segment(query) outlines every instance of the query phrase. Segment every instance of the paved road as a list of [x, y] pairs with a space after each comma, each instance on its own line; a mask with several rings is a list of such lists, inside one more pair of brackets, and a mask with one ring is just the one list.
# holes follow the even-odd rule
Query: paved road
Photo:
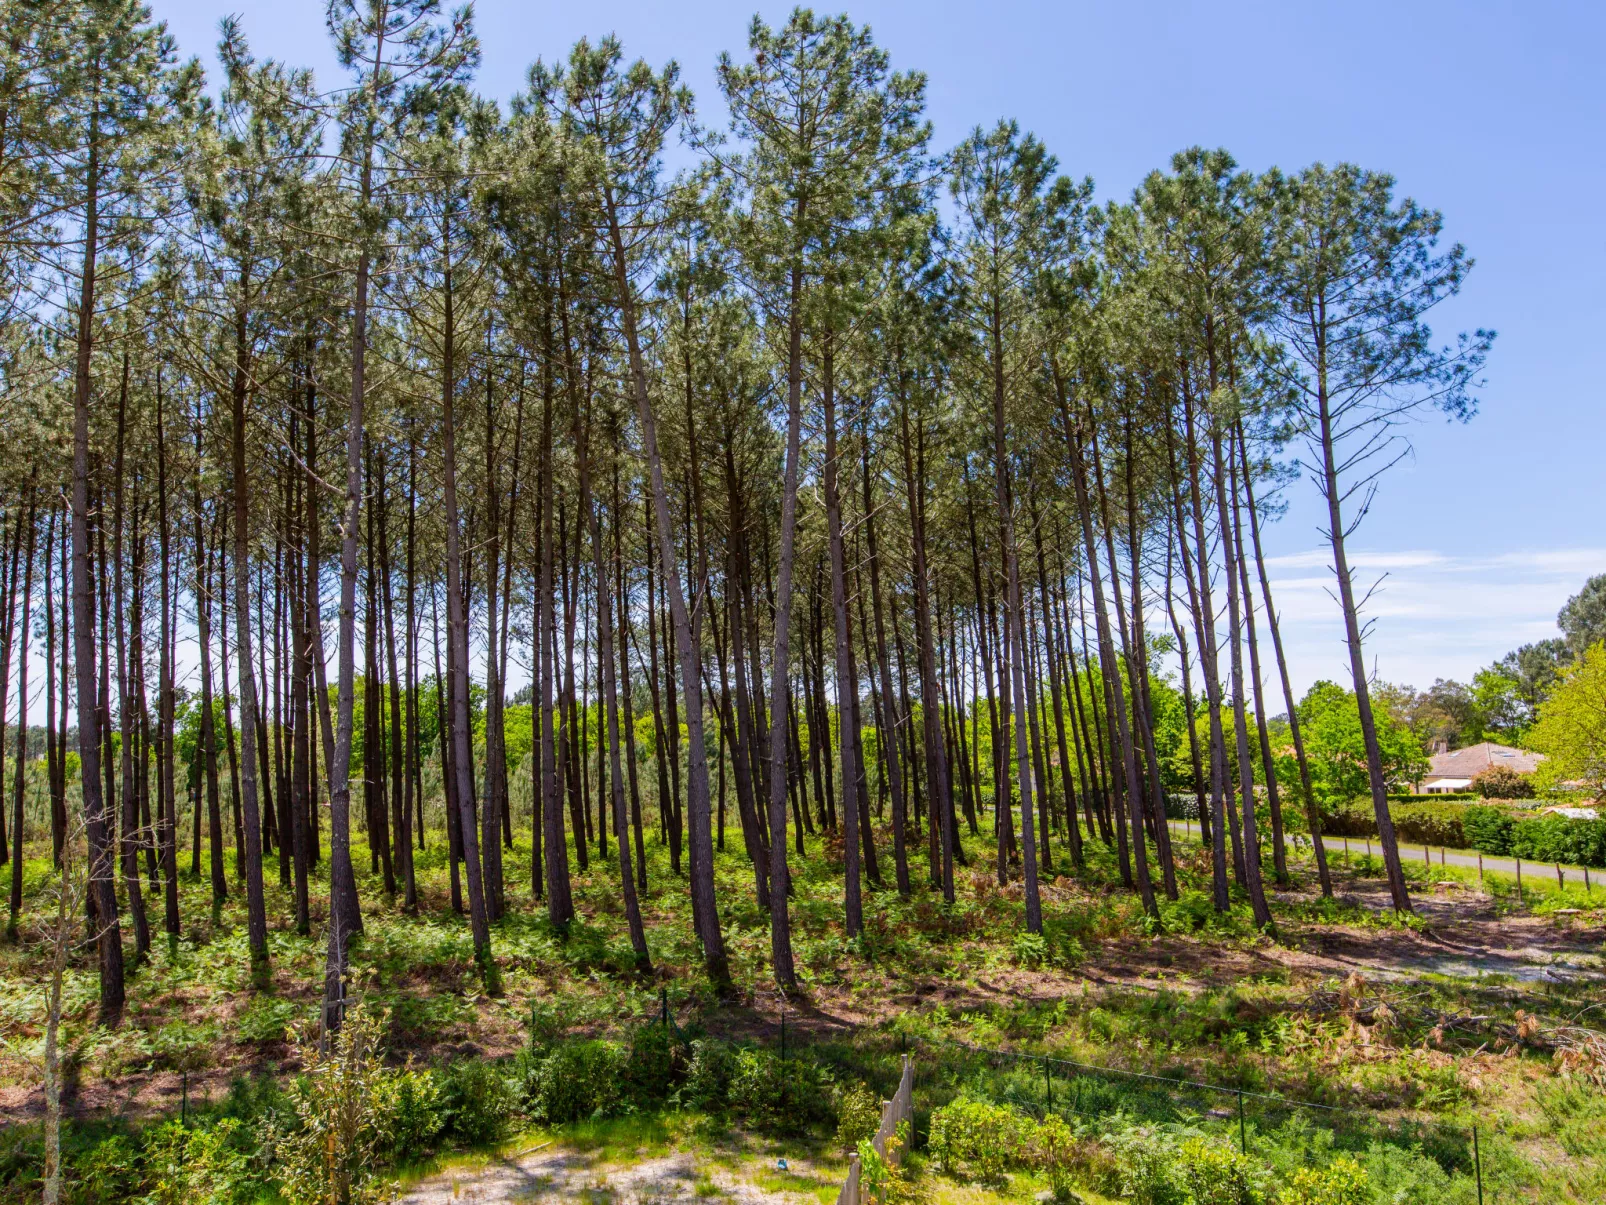
[[[1426, 861], [1433, 865], [1446, 865], [1523, 877], [1526, 886], [1553, 883], [1559, 878], [1564, 882], [1593, 888], [1594, 882], [1601, 881], [1606, 887], [1606, 871], [1570, 865], [1528, 861], [1506, 857], [1480, 854], [1476, 851], [1448, 849], [1401, 842], [1399, 848], [1403, 859], [1420, 863]], [[1380, 848], [1375, 841], [1368, 842], [1366, 838], [1348, 838], [1348, 847], [1352, 857], [1367, 853], [1380, 854]], [[1174, 832], [1180, 829], [1196, 839], [1200, 835], [1197, 821], [1169, 821]], [[1329, 857], [1341, 857], [1345, 846], [1345, 838], [1326, 836]]]

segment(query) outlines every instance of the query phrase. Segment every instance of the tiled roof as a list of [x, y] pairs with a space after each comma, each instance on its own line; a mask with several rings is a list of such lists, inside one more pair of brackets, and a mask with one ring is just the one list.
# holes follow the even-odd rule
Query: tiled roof
[[1512, 747], [1485, 742], [1473, 746], [1433, 755], [1430, 760], [1430, 769], [1423, 781], [1441, 778], [1473, 778], [1482, 770], [1495, 765], [1505, 765], [1522, 774], [1532, 773], [1544, 759], [1543, 755]]

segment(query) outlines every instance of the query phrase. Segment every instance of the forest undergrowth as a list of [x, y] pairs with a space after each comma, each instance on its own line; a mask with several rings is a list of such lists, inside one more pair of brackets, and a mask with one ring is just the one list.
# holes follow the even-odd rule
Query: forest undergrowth
[[[1421, 1184], [1387, 1200], [1439, 1200], [1472, 1171], [1471, 1126], [1481, 1127], [1481, 1171], [1516, 1199], [1597, 1201], [1606, 1190], [1602, 1045], [1577, 1040], [1599, 1024], [1600, 927], [1606, 896], [1529, 879], [1519, 901], [1509, 881], [1407, 864], [1418, 913], [1397, 918], [1364, 858], [1341, 870], [1337, 898], [1321, 899], [1297, 857], [1290, 885], [1273, 893], [1274, 933], [1257, 932], [1246, 899], [1221, 916], [1211, 906], [1206, 854], [1179, 849], [1180, 892], [1155, 922], [1121, 885], [1114, 857], [1091, 841], [1087, 867], [1046, 881], [1043, 934], [1025, 932], [1019, 879], [997, 885], [985, 837], [971, 839], [954, 906], [919, 881], [908, 900], [889, 889], [867, 893], [863, 936], [849, 942], [840, 927], [840, 847], [829, 837], [796, 864], [793, 904], [800, 992], [783, 999], [769, 983], [766, 916], [753, 907], [744, 857], [733, 849], [716, 859], [734, 987], [722, 998], [705, 981], [684, 885], [651, 839], [643, 909], [656, 970], [638, 974], [609, 860], [575, 876], [577, 920], [561, 933], [527, 897], [498, 924], [502, 996], [483, 993], [467, 919], [451, 912], [444, 840], [419, 853], [420, 914], [407, 916], [375, 877], [362, 883], [366, 932], [353, 943], [349, 993], [376, 1022], [376, 1044], [390, 1064], [420, 1069], [437, 1093], [486, 1096], [505, 1116], [479, 1127], [438, 1120], [423, 1164], [529, 1132], [531, 1049], [632, 1049], [633, 1033], [656, 1025], [676, 1041], [811, 1061], [826, 1077], [806, 1126], [822, 1142], [856, 1083], [889, 1093], [899, 1052], [918, 1060], [922, 1118], [955, 1099], [1001, 1101], [1026, 1117], [1051, 1105], [1086, 1124], [1137, 1128], [1148, 1150], [1178, 1149], [1201, 1124], [1291, 1171], [1310, 1144], [1371, 1159], [1371, 1182]], [[240, 1138], [301, 1079], [321, 1008], [325, 901], [314, 898], [311, 935], [294, 933], [289, 894], [269, 883], [273, 982], [253, 989], [238, 892], [212, 916], [205, 879], [182, 876], [187, 932], [155, 943], [151, 960], [133, 975], [122, 1024], [99, 1025], [93, 950], [77, 953], [63, 984], [67, 1166], [90, 1167], [109, 1140], [136, 1145], [173, 1120]], [[0, 1184], [24, 1200], [39, 1142], [43, 954], [25, 926], [20, 942], [0, 946], [0, 1013], [5, 1053]], [[1426, 954], [1437, 944], [1464, 949], [1493, 933], [1560, 969], [1434, 974]], [[631, 1096], [628, 1053], [619, 1054], [620, 1090], [583, 1117], [690, 1107], [670, 1091]], [[1083, 1179], [1160, 1202], [1117, 1167], [1121, 1138], [1083, 1168]], [[465, 1067], [505, 1067], [517, 1086], [505, 1094], [455, 1082]], [[30, 894], [48, 895], [54, 876], [42, 847], [24, 877]], [[986, 1192], [1048, 1184], [1026, 1162]], [[914, 1167], [955, 1172], [964, 1161], [931, 1157], [921, 1132]], [[1168, 1077], [1227, 1090], [1180, 1089], [1122, 1073]], [[1240, 1134], [1233, 1089], [1248, 1093], [1250, 1113]], [[259, 1152], [240, 1158], [269, 1181]], [[1351, 947], [1374, 954], [1374, 967], [1357, 963]], [[363, 877], [370, 863], [359, 841], [355, 861]], [[1326, 1108], [1284, 1108], [1273, 1096]], [[766, 1126], [742, 1112], [737, 1128]]]

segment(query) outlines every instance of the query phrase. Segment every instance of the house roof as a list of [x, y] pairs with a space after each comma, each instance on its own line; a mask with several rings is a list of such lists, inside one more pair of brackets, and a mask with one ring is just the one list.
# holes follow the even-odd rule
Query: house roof
[[1424, 778], [1425, 782], [1443, 778], [1455, 778], [1470, 779], [1489, 766], [1504, 765], [1522, 774], [1533, 773], [1544, 759], [1544, 755], [1490, 742], [1482, 743], [1431, 756], [1429, 773]]

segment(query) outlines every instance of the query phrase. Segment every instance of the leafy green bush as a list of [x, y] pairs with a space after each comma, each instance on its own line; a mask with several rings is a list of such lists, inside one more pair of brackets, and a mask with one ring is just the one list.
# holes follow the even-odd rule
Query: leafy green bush
[[[94, 1202], [131, 1200], [141, 1188], [141, 1180], [139, 1152], [130, 1140], [120, 1135], [114, 1135], [93, 1146], [75, 1170], [76, 1190], [71, 1198], [88, 1204]], [[11, 1183], [11, 1177], [4, 1177], [3, 1182]]]
[[1105, 1188], [1139, 1205], [1191, 1205], [1190, 1195], [1183, 1181], [1174, 1146], [1162, 1136], [1144, 1128], [1107, 1135], [1105, 1141], [1115, 1155], [1115, 1166]]
[[1373, 1198], [1366, 1170], [1351, 1156], [1340, 1156], [1325, 1168], [1298, 1168], [1289, 1185], [1283, 1189], [1279, 1197], [1279, 1205], [1369, 1205]]
[[1576, 819], [1554, 815], [1517, 820], [1512, 827], [1511, 852], [1517, 856], [1547, 862], [1564, 862], [1595, 867], [1606, 867], [1606, 819]]
[[850, 1150], [856, 1149], [861, 1140], [873, 1137], [880, 1125], [883, 1103], [869, 1087], [861, 1083], [852, 1086], [842, 1093], [837, 1105], [837, 1124], [836, 1137], [839, 1148]]
[[429, 1147], [440, 1134], [446, 1122], [445, 1102], [440, 1079], [429, 1070], [409, 1066], [385, 1082], [380, 1097], [392, 1154], [404, 1158], [415, 1155]]
[[526, 1082], [526, 1093], [532, 1115], [551, 1124], [564, 1124], [588, 1118], [608, 1115], [621, 1104], [625, 1058], [617, 1045], [600, 1039], [559, 1044], [545, 1057], [534, 1062]]
[[165, 1122], [147, 1135], [142, 1145], [144, 1205], [233, 1205], [255, 1200], [261, 1187], [250, 1173], [251, 1150], [247, 1149], [248, 1136], [238, 1120], [224, 1119], [212, 1126], [189, 1127], [177, 1120]]
[[1268, 1174], [1259, 1163], [1238, 1152], [1233, 1146], [1194, 1130], [1141, 1126], [1105, 1134], [1102, 1141], [1114, 1155], [1114, 1167], [1102, 1177], [1105, 1189], [1143, 1205], [1259, 1205], [1266, 1200]]
[[1375, 815], [1370, 801], [1352, 800], [1323, 810], [1322, 827], [1324, 836], [1360, 838], [1376, 835]]
[[1021, 1160], [1032, 1122], [1012, 1108], [985, 1101], [961, 1097], [931, 1113], [927, 1151], [939, 1169], [956, 1178], [992, 1182], [999, 1182], [1008, 1168]]
[[768, 1049], [749, 1048], [736, 1050], [728, 1090], [729, 1108], [757, 1129], [780, 1133], [798, 1132], [830, 1119], [830, 1095], [819, 1067], [811, 1060], [783, 1059]]
[[735, 1070], [735, 1061], [730, 1049], [723, 1044], [709, 1039], [695, 1039], [690, 1045], [691, 1053], [684, 1082], [677, 1095], [678, 1101], [682, 1106], [713, 1114], [721, 1114], [728, 1108], [730, 1083]]
[[1210, 931], [1217, 932], [1243, 930], [1242, 919], [1231, 914], [1218, 913], [1209, 894], [1194, 888], [1184, 888], [1175, 901], [1159, 897], [1157, 901], [1162, 924], [1166, 931], [1188, 933]]
[[[1391, 805], [1390, 812], [1398, 838], [1403, 841], [1455, 848], [1466, 848], [1469, 840], [1464, 828], [1467, 805], [1440, 797], [1418, 797], [1413, 802], [1401, 802]], [[1357, 799], [1344, 804], [1323, 816], [1323, 832], [1326, 837], [1377, 838], [1376, 814], [1370, 799]]]
[[1465, 848], [1464, 819], [1466, 806], [1459, 803], [1435, 801], [1431, 803], [1412, 803], [1392, 808], [1391, 812], [1397, 835], [1401, 840], [1456, 848]]
[[1075, 1190], [1079, 1182], [1097, 1180], [1102, 1169], [1097, 1166], [1099, 1151], [1096, 1144], [1081, 1141], [1061, 1116], [1048, 1114], [1032, 1129], [1027, 1142], [1027, 1163], [1047, 1175], [1055, 1201], [1073, 1202], [1081, 1200]]
[[469, 1145], [483, 1145], [499, 1141], [506, 1133], [517, 1103], [514, 1089], [503, 1069], [492, 1061], [481, 1059], [465, 1059], [449, 1065], [442, 1077], [439, 1100], [442, 1127], [459, 1141]]
[[1256, 1165], [1244, 1155], [1227, 1145], [1201, 1137], [1192, 1137], [1182, 1143], [1178, 1153], [1178, 1165], [1192, 1205], [1257, 1205], [1264, 1197], [1256, 1183]]
[[1489, 854], [1510, 855], [1545, 862], [1563, 862], [1594, 867], [1606, 867], [1606, 819], [1577, 819], [1556, 815], [1518, 817], [1492, 805], [1468, 808], [1464, 824], [1472, 847]]
[[[884, 1158], [869, 1138], [859, 1140], [857, 1147], [860, 1164], [860, 1199], [876, 1205], [921, 1205], [927, 1198], [921, 1186], [914, 1182], [901, 1162], [892, 1158]], [[906, 1122], [901, 1125], [897, 1134], [889, 1136], [886, 1143], [889, 1155], [907, 1141], [909, 1126]]]
[[1019, 965], [1034, 968], [1040, 967], [1050, 959], [1050, 945], [1042, 933], [1032, 933], [1023, 931], [1016, 934], [1012, 946], [1012, 956]]
[[1473, 777], [1471, 785], [1476, 794], [1485, 799], [1530, 799], [1536, 796], [1535, 786], [1530, 776], [1519, 773], [1509, 765], [1490, 765]]
[[255, 1042], [268, 1042], [283, 1041], [301, 1011], [293, 1001], [261, 992], [254, 996], [234, 1022], [234, 1032], [241, 1040]]
[[1471, 847], [1485, 853], [1503, 855], [1510, 854], [1514, 819], [1502, 809], [1491, 806], [1476, 806], [1467, 808], [1463, 821], [1463, 829]]
[[624, 1076], [631, 1094], [642, 1104], [655, 1105], [665, 1102], [685, 1075], [687, 1064], [687, 1047], [677, 1033], [667, 1025], [655, 1023], [638, 1027], [632, 1035]]
[[307, 1039], [300, 1043], [306, 1071], [290, 1086], [297, 1126], [275, 1142], [277, 1169], [284, 1197], [297, 1205], [334, 1200], [360, 1205], [388, 1198], [389, 1189], [374, 1178], [378, 1153], [388, 1146], [387, 1117], [381, 1106], [391, 1074], [380, 1059], [380, 1021], [359, 1005], [348, 1012], [342, 1028], [326, 1049]]

